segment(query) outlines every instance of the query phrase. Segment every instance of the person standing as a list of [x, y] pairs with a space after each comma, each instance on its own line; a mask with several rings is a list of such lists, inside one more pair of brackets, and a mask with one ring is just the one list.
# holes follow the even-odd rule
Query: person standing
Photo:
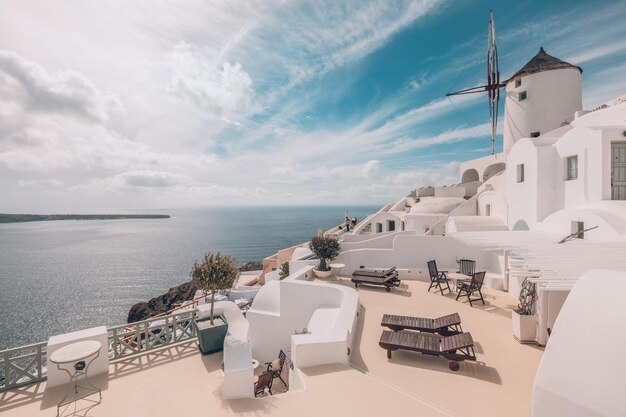
[[345, 223], [346, 232], [350, 232], [350, 219], [349, 214], [350, 213], [346, 212]]

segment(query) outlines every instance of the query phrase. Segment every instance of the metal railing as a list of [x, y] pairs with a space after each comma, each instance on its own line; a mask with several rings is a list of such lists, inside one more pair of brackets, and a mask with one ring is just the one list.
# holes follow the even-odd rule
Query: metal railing
[[163, 316], [129, 324], [112, 327], [108, 329], [109, 335], [109, 358], [114, 359], [139, 354], [175, 343], [190, 339], [196, 336], [196, 331], [194, 323], [193, 323], [197, 316], [197, 309], [192, 309], [167, 316]]
[[47, 347], [47, 341], [5, 350], [0, 352], [0, 392], [9, 389], [38, 382], [46, 379]]
[[[196, 329], [194, 321], [197, 317], [197, 309], [191, 308], [167, 316], [157, 317], [142, 321], [108, 328], [108, 350], [110, 359], [126, 358], [169, 345], [191, 339], [196, 336]], [[42, 381], [47, 378], [47, 341], [0, 351], [0, 392], [17, 387]]]

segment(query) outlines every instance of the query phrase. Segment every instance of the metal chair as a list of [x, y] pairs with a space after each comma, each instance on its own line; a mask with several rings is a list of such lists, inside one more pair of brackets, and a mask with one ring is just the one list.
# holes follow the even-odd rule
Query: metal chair
[[446, 275], [446, 271], [438, 271], [435, 260], [427, 261], [431, 283], [428, 289], [429, 293], [432, 287], [438, 287], [442, 295], [444, 295], [444, 288], [441, 284], [445, 284], [448, 292], [452, 292], [449, 285], [449, 280]]
[[[460, 282], [458, 288], [458, 293], [456, 299], [457, 301], [461, 295], [467, 296], [470, 306], [474, 307], [472, 303], [474, 301], [482, 301], [483, 305], [485, 304], [483, 296], [481, 290], [486, 272], [482, 271], [473, 274], [471, 282], [467, 283], [463, 282]], [[480, 298], [471, 298], [472, 294], [477, 292], [480, 296]]]
[[470, 277], [475, 273], [475, 261], [466, 259], [461, 259], [459, 262], [459, 268], [460, 268], [459, 272], [462, 274], [467, 275]]
[[273, 380], [273, 375], [271, 371], [266, 371], [257, 378], [259, 379], [255, 382], [254, 389], [254, 394], [256, 398], [259, 394], [264, 394], [265, 390], [267, 389], [270, 395], [274, 395], [273, 394], [271, 389]]
[[267, 368], [267, 372], [272, 372], [272, 378], [279, 378], [282, 383], [287, 387], [287, 383], [282, 379], [282, 373], [284, 366], [286, 362], [286, 355], [281, 348], [278, 358], [271, 362], [266, 362]]

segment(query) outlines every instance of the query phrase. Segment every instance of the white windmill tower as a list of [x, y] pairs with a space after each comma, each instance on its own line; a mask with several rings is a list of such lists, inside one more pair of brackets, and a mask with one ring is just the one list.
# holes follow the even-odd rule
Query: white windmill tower
[[578, 67], [547, 54], [544, 49], [540, 48], [539, 52], [524, 66], [505, 82], [505, 92], [504, 151], [507, 152], [518, 139], [528, 137], [535, 137], [573, 121], [575, 112], [582, 110], [581, 79], [582, 68]]

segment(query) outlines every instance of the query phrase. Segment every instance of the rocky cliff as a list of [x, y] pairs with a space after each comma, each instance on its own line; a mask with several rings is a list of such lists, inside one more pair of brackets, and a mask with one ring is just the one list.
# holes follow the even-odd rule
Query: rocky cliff
[[158, 297], [153, 298], [147, 302], [140, 302], [132, 306], [128, 315], [127, 322], [130, 323], [147, 319], [157, 314], [163, 313], [168, 311], [185, 301], [192, 299], [197, 289], [190, 281], [186, 283], [169, 289], [168, 292]]
[[[167, 312], [183, 302], [192, 299], [197, 289], [190, 281], [181, 285], [169, 289], [168, 292], [158, 297], [153, 298], [147, 302], [140, 302], [132, 306], [128, 314], [127, 323], [145, 320], [155, 315]], [[248, 262], [239, 268], [241, 272], [258, 270], [262, 269], [262, 262]]]

